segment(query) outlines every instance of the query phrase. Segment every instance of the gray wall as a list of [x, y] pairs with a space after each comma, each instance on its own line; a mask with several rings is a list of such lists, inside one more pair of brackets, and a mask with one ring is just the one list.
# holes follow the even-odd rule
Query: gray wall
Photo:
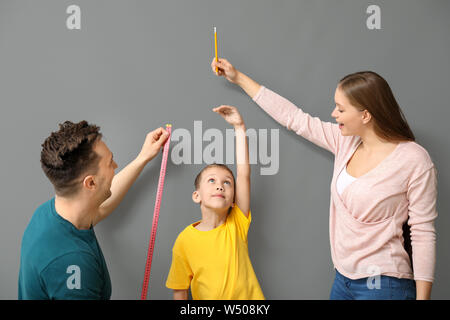
[[[170, 121], [174, 129], [184, 128], [193, 133], [194, 120], [202, 120], [203, 129], [218, 128], [224, 132], [229, 126], [210, 108], [223, 104], [236, 105], [241, 112], [249, 129], [279, 129], [279, 172], [274, 175], [260, 175], [261, 164], [252, 165], [252, 203], [253, 221], [249, 235], [250, 256], [266, 297], [270, 299], [328, 299], [334, 275], [330, 254], [328, 226], [332, 155], [281, 127], [249, 99], [240, 89], [213, 75], [209, 64], [214, 54], [212, 27], [218, 26], [220, 55], [256, 80], [289, 99], [308, 112], [330, 122], [334, 93], [338, 79], [352, 72], [369, 69], [381, 74], [390, 84], [420, 144], [427, 149], [438, 169], [439, 189], [438, 203], [436, 276], [432, 298], [449, 299], [450, 237], [445, 231], [449, 226], [449, 208], [450, 172], [446, 167], [450, 162], [449, 121], [450, 81], [450, 41], [448, 37], [450, 6], [449, 0], [344, 1], [254, 0], [64, 1], [34, 1], [0, 0], [0, 132], [1, 146], [0, 169], [1, 176], [0, 273], [0, 299], [16, 299], [21, 238], [34, 209], [53, 196], [53, 189], [41, 170], [39, 160], [42, 141], [64, 120], [79, 121], [85, 119], [100, 126], [120, 170], [138, 154], [147, 132]], [[108, 265], [113, 285], [113, 299], [138, 299], [140, 295], [161, 157], [157, 156], [146, 168], [117, 210], [95, 229]], [[172, 293], [164, 286], [171, 260], [171, 248], [178, 233], [188, 224], [201, 218], [199, 208], [191, 200], [194, 177], [203, 165], [186, 164], [176, 165], [169, 160], [149, 291], [151, 299], [170, 299]], [[81, 30], [68, 30], [66, 9], [71, 3], [81, 6]], [[381, 31], [366, 28], [367, 8], [372, 3], [381, 7]]]

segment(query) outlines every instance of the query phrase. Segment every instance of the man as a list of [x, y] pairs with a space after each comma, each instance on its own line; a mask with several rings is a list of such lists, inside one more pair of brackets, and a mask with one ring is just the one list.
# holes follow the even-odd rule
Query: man
[[19, 276], [19, 299], [109, 299], [111, 295], [111, 283], [107, 267], [93, 228], [97, 223], [104, 219], [116, 208], [148, 162], [156, 156], [169, 135], [162, 127], [148, 133], [139, 155], [115, 176], [116, 164], [113, 159], [113, 155], [104, 142], [98, 126], [91, 125], [84, 121], [77, 123], [65, 121], [57, 132], [53, 132], [42, 144], [41, 166], [54, 187], [56, 195], [37, 209], [23, 235]]

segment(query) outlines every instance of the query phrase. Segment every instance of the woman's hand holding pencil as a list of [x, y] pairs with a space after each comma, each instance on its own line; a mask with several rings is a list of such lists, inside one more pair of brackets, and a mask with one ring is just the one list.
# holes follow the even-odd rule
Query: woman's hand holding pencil
[[233, 83], [237, 84], [237, 80], [238, 72], [228, 60], [221, 58], [217, 58], [219, 59], [214, 58], [211, 64], [212, 69], [215, 74], [219, 76], [223, 76], [229, 81]]
[[[212, 61], [211, 66], [214, 73], [218, 76], [222, 76], [232, 83], [239, 85], [252, 99], [256, 94], [260, 88], [260, 85], [246, 75], [235, 69], [231, 63], [226, 59], [222, 58], [218, 58], [216, 62], [215, 56]], [[217, 67], [217, 72], [215, 71]]]

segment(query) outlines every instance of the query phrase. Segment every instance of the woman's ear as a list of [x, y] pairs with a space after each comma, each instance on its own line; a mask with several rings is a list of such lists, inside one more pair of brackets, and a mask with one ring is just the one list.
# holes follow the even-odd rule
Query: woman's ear
[[364, 124], [365, 124], [369, 123], [372, 117], [370, 113], [368, 112], [370, 111], [364, 110], [363, 111], [362, 120]]
[[192, 195], [192, 199], [195, 203], [199, 204], [201, 202], [201, 198], [199, 193], [196, 189], [196, 191], [194, 191]]

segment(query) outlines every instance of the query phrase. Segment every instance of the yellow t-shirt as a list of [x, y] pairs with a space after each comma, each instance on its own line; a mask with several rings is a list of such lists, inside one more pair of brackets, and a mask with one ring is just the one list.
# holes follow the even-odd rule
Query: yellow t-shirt
[[201, 231], [195, 228], [199, 221], [188, 226], [180, 233], [175, 242], [172, 252], [172, 263], [166, 283], [167, 288], [181, 290], [191, 287], [192, 299], [197, 300], [260, 300], [265, 299], [257, 279], [249, 257], [247, 235], [251, 220], [251, 211], [247, 218], [235, 204], [227, 218], [225, 223], [214, 229], [207, 231]]

